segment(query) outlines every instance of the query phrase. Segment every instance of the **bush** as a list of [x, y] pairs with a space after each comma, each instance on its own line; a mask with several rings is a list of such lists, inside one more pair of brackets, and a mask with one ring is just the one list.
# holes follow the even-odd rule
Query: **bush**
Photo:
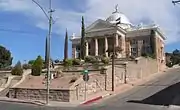
[[86, 56], [85, 58], [85, 62], [88, 63], [94, 63], [92, 64], [97, 63], [97, 61], [96, 57], [92, 56]]
[[101, 62], [105, 64], [109, 64], [110, 61], [108, 57], [102, 57], [101, 60]]
[[21, 76], [23, 74], [23, 70], [21, 64], [21, 62], [19, 60], [13, 69], [12, 69], [11, 73], [12, 75], [16, 75]]
[[41, 56], [38, 56], [34, 63], [33, 63], [32, 67], [32, 71], [31, 75], [36, 76], [40, 76], [42, 71], [43, 64], [43, 60], [42, 60]]
[[151, 58], [155, 59], [155, 54], [152, 54], [144, 53], [140, 56], [142, 56], [146, 58], [150, 57]]
[[173, 64], [171, 63], [167, 63], [166, 66], [171, 68], [172, 66], [173, 68]]
[[63, 63], [65, 67], [69, 67], [72, 66], [73, 62], [72, 61], [74, 60], [70, 59], [65, 59]]
[[73, 59], [72, 61], [72, 65], [81, 65], [81, 63], [80, 59]]
[[146, 58], [148, 57], [147, 53], [142, 53], [141, 57], [142, 56]]

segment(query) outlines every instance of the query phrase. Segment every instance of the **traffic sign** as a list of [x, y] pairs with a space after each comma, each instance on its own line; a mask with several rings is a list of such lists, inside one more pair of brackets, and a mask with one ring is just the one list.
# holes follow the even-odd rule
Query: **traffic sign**
[[88, 74], [90, 72], [87, 70], [83, 70], [83, 74]]
[[84, 74], [83, 76], [83, 80], [86, 81], [90, 80], [89, 79], [89, 75], [88, 74]]

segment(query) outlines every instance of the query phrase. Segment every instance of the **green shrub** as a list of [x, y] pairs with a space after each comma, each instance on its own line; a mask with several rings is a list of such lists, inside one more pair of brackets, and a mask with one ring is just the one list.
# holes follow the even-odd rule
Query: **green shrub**
[[85, 58], [85, 62], [88, 63], [93, 63], [93, 64], [98, 62], [97, 58], [94, 56], [86, 56]]
[[166, 66], [171, 68], [172, 66], [173, 68], [173, 64], [171, 63], [167, 63]]
[[140, 56], [142, 56], [146, 58], [150, 57], [151, 58], [155, 59], [155, 57], [156, 59], [155, 54], [152, 54], [144, 53]]
[[101, 62], [105, 64], [109, 64], [110, 61], [108, 57], [102, 57], [101, 60]]
[[13, 69], [12, 69], [11, 73], [12, 75], [16, 75], [21, 76], [23, 73], [23, 69], [21, 65], [21, 62], [19, 60]]
[[33, 63], [32, 67], [32, 71], [31, 75], [36, 76], [40, 76], [42, 71], [43, 64], [43, 60], [42, 60], [41, 56], [38, 56], [34, 63]]
[[142, 56], [146, 58], [148, 57], [148, 54], [146, 53], [142, 53], [141, 57]]
[[72, 65], [81, 65], [81, 63], [80, 59], [73, 59], [72, 61]]
[[63, 63], [65, 67], [69, 67], [72, 66], [73, 62], [72, 61], [74, 60], [70, 59], [65, 59]]

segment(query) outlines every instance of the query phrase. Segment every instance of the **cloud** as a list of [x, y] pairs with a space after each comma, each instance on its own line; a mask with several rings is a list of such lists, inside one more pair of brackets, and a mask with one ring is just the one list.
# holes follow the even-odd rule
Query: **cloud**
[[176, 41], [177, 41], [179, 33], [178, 32], [179, 25], [180, 19], [179, 21], [177, 17], [178, 11], [177, 13], [178, 8], [180, 11], [180, 8], [174, 7], [170, 0], [150, 0], [152, 1], [146, 0], [130, 0], [132, 1], [126, 0], [110, 0], [112, 1], [106, 0], [89, 0], [88, 3], [89, 10], [86, 11], [86, 14], [102, 17], [108, 16], [114, 9], [115, 4], [118, 4], [121, 12], [125, 13], [132, 23], [139, 23], [145, 19], [148, 21], [143, 23], [146, 23], [152, 21], [159, 25], [165, 33], [165, 34], [167, 38], [167, 43], [172, 43]]
[[[137, 24], [141, 22], [143, 22], [146, 24], [154, 22], [160, 26], [165, 33], [165, 34], [167, 38], [167, 43], [173, 43], [178, 41], [179, 39], [178, 34], [179, 36], [179, 28], [180, 20], [177, 18], [180, 16], [178, 16], [180, 8], [176, 6], [173, 5], [170, 0], [134, 0], [130, 1], [126, 0], [86, 0], [86, 3], [82, 2], [82, 3], [78, 0], [74, 2], [74, 6], [70, 5], [66, 7], [70, 8], [74, 8], [74, 10], [67, 10], [63, 9], [57, 5], [57, 4], [61, 2], [62, 1], [57, 0], [53, 0], [54, 4], [56, 4], [56, 12], [54, 14], [54, 19], [58, 18], [58, 19], [53, 28], [53, 31], [59, 34], [64, 34], [65, 28], [66, 30], [67, 27], [71, 34], [73, 32], [80, 33], [81, 21], [81, 16], [84, 15], [85, 17], [86, 22], [86, 26], [93, 22], [94, 21], [98, 18], [106, 19], [114, 10], [114, 7], [117, 3], [119, 6], [119, 10], [125, 14], [130, 20], [132, 23]], [[2, 9], [5, 11], [19, 12], [31, 17], [31, 21], [33, 19], [35, 26], [36, 26], [42, 29], [47, 29], [48, 27], [47, 20], [43, 13], [42, 12], [31, 0], [0, 0], [0, 9]], [[44, 7], [48, 7], [48, 3], [46, 0], [46, 2], [42, 0], [38, 0]], [[80, 6], [82, 6], [84, 10], [80, 12], [75, 9], [79, 7]]]

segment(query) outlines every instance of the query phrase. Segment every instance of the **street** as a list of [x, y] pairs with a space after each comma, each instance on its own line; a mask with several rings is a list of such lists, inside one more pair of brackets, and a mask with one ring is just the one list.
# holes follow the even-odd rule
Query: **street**
[[0, 110], [169, 110], [171, 109], [167, 107], [173, 103], [180, 106], [179, 102], [174, 102], [175, 97], [177, 97], [180, 92], [180, 70], [179, 68], [177, 69], [169, 70], [167, 74], [162, 75], [150, 81], [145, 84], [139, 85], [130, 90], [126, 92], [112, 97], [105, 100], [103, 100], [92, 105], [73, 108], [54, 108], [41, 106], [37, 106], [24, 104], [19, 104], [3, 102], [0, 102], [0, 106], [1, 106]]

